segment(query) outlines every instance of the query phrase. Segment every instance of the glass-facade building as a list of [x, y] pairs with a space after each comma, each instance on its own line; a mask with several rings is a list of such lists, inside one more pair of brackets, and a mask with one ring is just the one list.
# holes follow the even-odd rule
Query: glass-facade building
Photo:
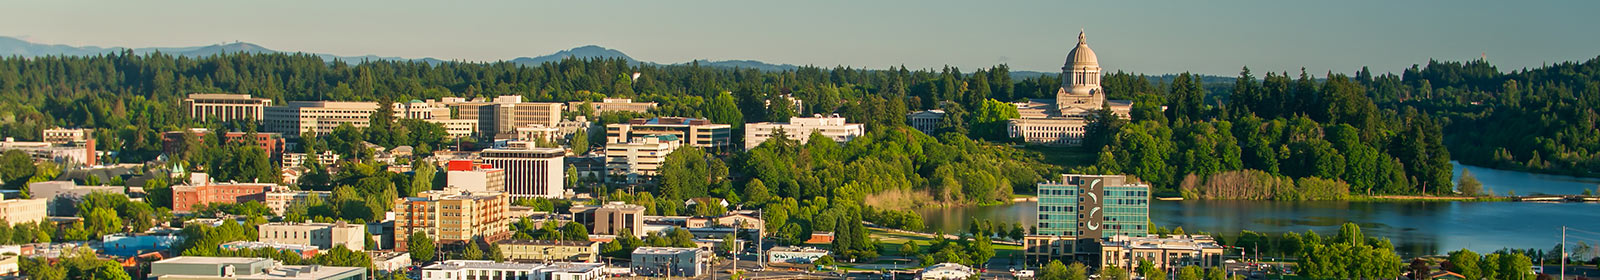
[[1036, 231], [1024, 240], [1024, 252], [1029, 259], [1041, 263], [1064, 257], [1082, 261], [1090, 259], [1087, 255], [1097, 254], [1099, 250], [1090, 246], [1118, 235], [1141, 237], [1148, 236], [1149, 221], [1150, 185], [1122, 175], [1096, 175], [1064, 174], [1059, 181], [1039, 183]]
[[1128, 180], [1124, 175], [1091, 175], [1065, 174], [1059, 182], [1048, 182], [1039, 184], [1038, 224], [1036, 234], [1107, 238], [1116, 235], [1143, 237], [1148, 233], [1150, 192], [1149, 184]]

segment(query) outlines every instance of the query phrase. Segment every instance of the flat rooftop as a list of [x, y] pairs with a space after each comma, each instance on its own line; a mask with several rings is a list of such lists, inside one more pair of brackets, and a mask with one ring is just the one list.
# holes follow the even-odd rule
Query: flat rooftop
[[562, 272], [583, 272], [598, 269], [605, 265], [601, 263], [583, 263], [561, 262], [545, 264], [546, 263], [518, 263], [486, 261], [456, 260], [450, 260], [426, 266], [422, 269], [439, 270], [478, 269], [513, 270], [532, 270]]
[[262, 258], [234, 257], [207, 257], [185, 256], [177, 256], [179, 257], [170, 258], [154, 262], [157, 263], [184, 264], [208, 264], [231, 263], [248, 263], [263, 260]]

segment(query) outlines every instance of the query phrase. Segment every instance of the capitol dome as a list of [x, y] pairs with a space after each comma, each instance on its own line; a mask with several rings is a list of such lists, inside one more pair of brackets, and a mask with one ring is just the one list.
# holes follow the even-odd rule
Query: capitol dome
[[1080, 32], [1078, 39], [1078, 43], [1067, 57], [1063, 70], [1069, 71], [1072, 69], [1082, 67], [1099, 67], [1098, 60], [1093, 50], [1087, 45], [1084, 33]]

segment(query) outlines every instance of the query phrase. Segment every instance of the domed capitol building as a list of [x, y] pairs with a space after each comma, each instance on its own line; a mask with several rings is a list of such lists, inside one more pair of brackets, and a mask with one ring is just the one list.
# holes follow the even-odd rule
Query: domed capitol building
[[1124, 119], [1128, 118], [1132, 103], [1128, 100], [1106, 100], [1101, 84], [1101, 68], [1094, 52], [1087, 44], [1084, 33], [1080, 32], [1077, 45], [1070, 51], [1063, 67], [1063, 82], [1054, 99], [1032, 99], [1024, 103], [1015, 103], [1021, 116], [1008, 122], [1008, 132], [1011, 137], [1022, 139], [1026, 142], [1054, 146], [1080, 146], [1084, 138], [1088, 121], [1087, 117], [1099, 109], [1109, 109], [1115, 114]]

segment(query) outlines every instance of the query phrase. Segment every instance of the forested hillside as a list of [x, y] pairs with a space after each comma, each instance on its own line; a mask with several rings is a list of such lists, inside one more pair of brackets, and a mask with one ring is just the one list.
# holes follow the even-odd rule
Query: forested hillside
[[1600, 118], [1596, 111], [1600, 106], [1600, 57], [1582, 63], [1564, 62], [1534, 69], [1520, 69], [1503, 73], [1486, 61], [1454, 62], [1430, 61], [1427, 65], [1405, 69], [1401, 76], [1387, 75], [1374, 77], [1366, 73], [1361, 81], [1374, 90], [1374, 94], [1385, 107], [1415, 106], [1424, 113], [1441, 117], [1445, 128], [1445, 142], [1458, 160], [1464, 163], [1498, 168], [1583, 176], [1600, 176]]
[[[570, 59], [526, 67], [510, 63], [326, 62], [313, 55], [269, 54], [234, 54], [197, 58], [123, 52], [93, 57], [0, 58], [0, 135], [26, 140], [37, 140], [42, 129], [59, 126], [94, 128], [103, 149], [119, 152], [120, 162], [141, 162], [155, 158], [160, 152], [159, 131], [217, 125], [196, 123], [182, 114], [181, 99], [192, 91], [245, 93], [281, 102], [293, 100], [399, 101], [454, 96], [522, 95], [528, 101], [578, 101], [620, 96], [663, 104], [647, 115], [702, 117], [729, 124], [784, 119], [792, 115], [837, 112], [873, 131], [865, 141], [924, 138], [910, 143], [934, 143], [959, 148], [954, 162], [911, 152], [899, 155], [829, 152], [823, 161], [801, 157], [814, 154], [805, 143], [767, 148], [725, 159], [730, 170], [744, 174], [735, 185], [759, 178], [776, 193], [799, 186], [812, 196], [840, 188], [829, 164], [895, 164], [912, 188], [945, 201], [973, 203], [1002, 199], [1001, 194], [1027, 189], [985, 190], [992, 187], [1026, 186], [1046, 177], [1048, 168], [1029, 168], [1040, 176], [1022, 176], [1006, 171], [973, 171], [995, 166], [1037, 166], [1044, 157], [1005, 147], [1004, 119], [1014, 113], [1004, 101], [1052, 97], [1060, 80], [1054, 76], [1014, 79], [1005, 65], [965, 73], [955, 68], [914, 71], [902, 68], [879, 70], [807, 67], [779, 72], [683, 65], [632, 65], [621, 59]], [[1168, 191], [1188, 187], [1194, 195], [1205, 196], [1215, 174], [1258, 169], [1268, 179], [1318, 178], [1349, 193], [1449, 193], [1452, 189], [1449, 160], [1499, 167], [1595, 176], [1600, 167], [1596, 135], [1597, 61], [1501, 73], [1485, 62], [1452, 63], [1434, 62], [1393, 74], [1375, 75], [1364, 69], [1352, 77], [1344, 74], [1268, 73], [1260, 79], [1246, 69], [1233, 85], [1206, 84], [1196, 75], [1179, 74], [1166, 83], [1140, 75], [1118, 72], [1103, 78], [1109, 98], [1136, 100], [1132, 122], [1100, 115], [1084, 151], [1097, 161], [1077, 171], [1134, 174]], [[920, 132], [900, 128], [908, 111], [942, 108], [952, 114], [931, 136], [888, 136]], [[760, 170], [763, 157], [779, 158], [784, 169]], [[614, 122], [638, 115], [599, 115], [601, 122]], [[790, 98], [804, 100], [802, 108], [788, 108]], [[340, 143], [318, 143], [310, 147], [332, 149]]]

